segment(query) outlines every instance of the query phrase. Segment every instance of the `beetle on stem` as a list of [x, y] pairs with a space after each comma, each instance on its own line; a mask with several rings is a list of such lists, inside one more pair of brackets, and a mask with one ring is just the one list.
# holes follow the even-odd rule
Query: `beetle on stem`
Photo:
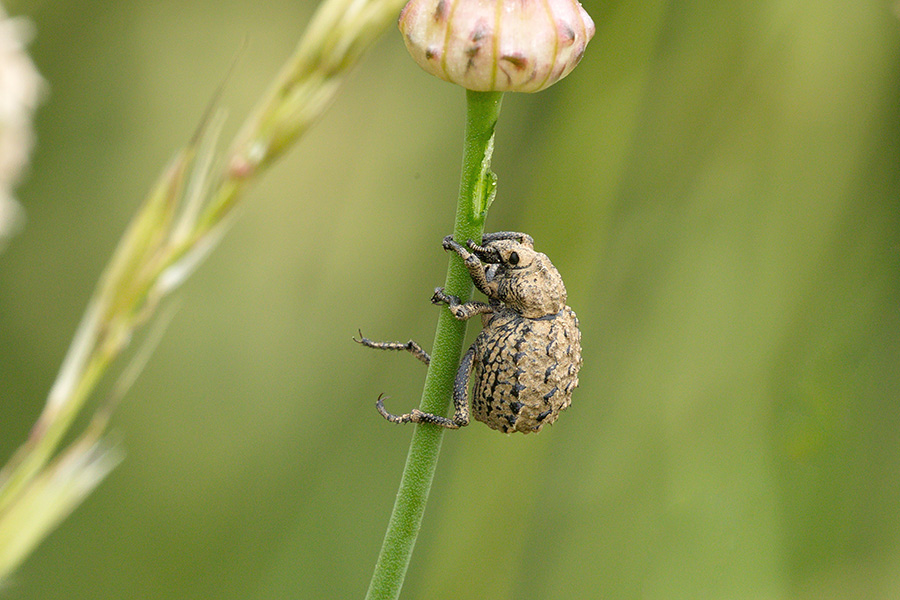
[[[470, 377], [474, 371], [471, 412], [475, 419], [506, 433], [539, 431], [543, 425], [554, 422], [562, 411], [570, 405], [572, 391], [578, 384], [578, 372], [582, 364], [579, 327], [576, 315], [566, 304], [566, 290], [559, 274], [546, 255], [535, 251], [530, 235], [514, 232], [499, 232], [483, 235], [482, 246], [470, 240], [463, 246], [448, 236], [443, 239], [443, 249], [456, 252], [463, 260], [477, 289], [487, 296], [488, 302], [471, 301], [465, 302], [437, 287], [432, 298], [433, 304], [446, 304], [454, 317], [462, 321], [481, 314], [483, 328], [476, 340], [463, 356], [455, 380], [453, 393], [454, 415], [450, 418], [417, 410], [394, 416], [384, 408], [384, 397], [380, 395], [375, 405], [382, 416], [394, 423], [431, 423], [455, 430], [469, 423], [468, 387]], [[373, 342], [360, 334], [359, 343], [370, 348], [407, 351], [428, 366], [430, 356], [415, 342]]]

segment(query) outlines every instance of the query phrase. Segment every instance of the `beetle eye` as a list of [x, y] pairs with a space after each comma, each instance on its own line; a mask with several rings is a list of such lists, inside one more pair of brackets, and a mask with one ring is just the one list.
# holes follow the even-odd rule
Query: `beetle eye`
[[509, 254], [508, 260], [509, 264], [514, 265], [518, 264], [519, 260], [519, 255], [514, 251]]

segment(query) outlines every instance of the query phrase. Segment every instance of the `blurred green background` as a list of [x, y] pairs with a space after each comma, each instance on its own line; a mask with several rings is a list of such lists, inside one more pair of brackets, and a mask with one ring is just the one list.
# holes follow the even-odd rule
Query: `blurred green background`
[[[486, 227], [530, 232], [562, 273], [582, 324], [585, 363], [571, 409], [539, 436], [503, 436], [479, 424], [447, 434], [422, 532], [404, 588], [404, 598], [900, 599], [900, 21], [890, 0], [629, 1], [584, 3], [599, 29], [579, 69], [545, 93], [506, 96], [493, 156], [501, 187]], [[386, 391], [396, 412], [417, 405], [425, 371], [409, 357], [365, 351], [349, 341], [359, 328], [372, 339], [415, 339], [430, 348], [437, 311], [427, 300], [443, 279], [448, 257], [438, 243], [452, 226], [462, 138], [464, 92], [424, 74], [407, 56], [398, 32], [391, 28], [352, 76], [325, 118], [250, 194], [241, 217], [220, 248], [178, 294], [179, 309], [159, 348], [116, 416], [114, 430], [128, 458], [34, 554], [0, 596], [25, 599], [179, 598], [184, 599], [362, 598], [384, 533], [412, 430], [385, 423], [372, 408], [376, 395]], [[29, 15], [37, 31], [30, 52], [51, 89], [37, 120], [38, 141], [30, 177], [19, 193], [29, 222], [0, 257], [0, 452], [5, 460], [24, 439], [46, 396], [94, 284], [133, 212], [173, 151], [187, 140], [245, 36], [249, 43], [226, 90], [227, 140], [290, 52], [313, 10], [313, 2], [33, 1], [7, 3], [10, 13]]]

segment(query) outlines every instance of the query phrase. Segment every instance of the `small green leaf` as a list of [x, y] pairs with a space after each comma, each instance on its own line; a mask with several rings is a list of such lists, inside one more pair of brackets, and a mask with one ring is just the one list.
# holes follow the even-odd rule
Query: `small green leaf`
[[496, 196], [498, 177], [493, 171], [488, 170], [483, 176], [480, 188], [481, 196], [480, 200], [481, 202], [480, 210], [475, 211], [477, 216], [482, 222], [486, 217], [487, 212]]

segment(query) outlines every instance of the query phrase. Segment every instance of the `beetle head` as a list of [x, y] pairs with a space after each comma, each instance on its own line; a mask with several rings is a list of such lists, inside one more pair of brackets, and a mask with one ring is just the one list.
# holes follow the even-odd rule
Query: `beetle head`
[[546, 255], [535, 251], [530, 244], [510, 239], [504, 239], [489, 242], [482, 246], [470, 244], [469, 248], [485, 265], [485, 275], [488, 282], [495, 282], [497, 286], [496, 298], [529, 319], [556, 313], [565, 306], [566, 292], [561, 277]]

